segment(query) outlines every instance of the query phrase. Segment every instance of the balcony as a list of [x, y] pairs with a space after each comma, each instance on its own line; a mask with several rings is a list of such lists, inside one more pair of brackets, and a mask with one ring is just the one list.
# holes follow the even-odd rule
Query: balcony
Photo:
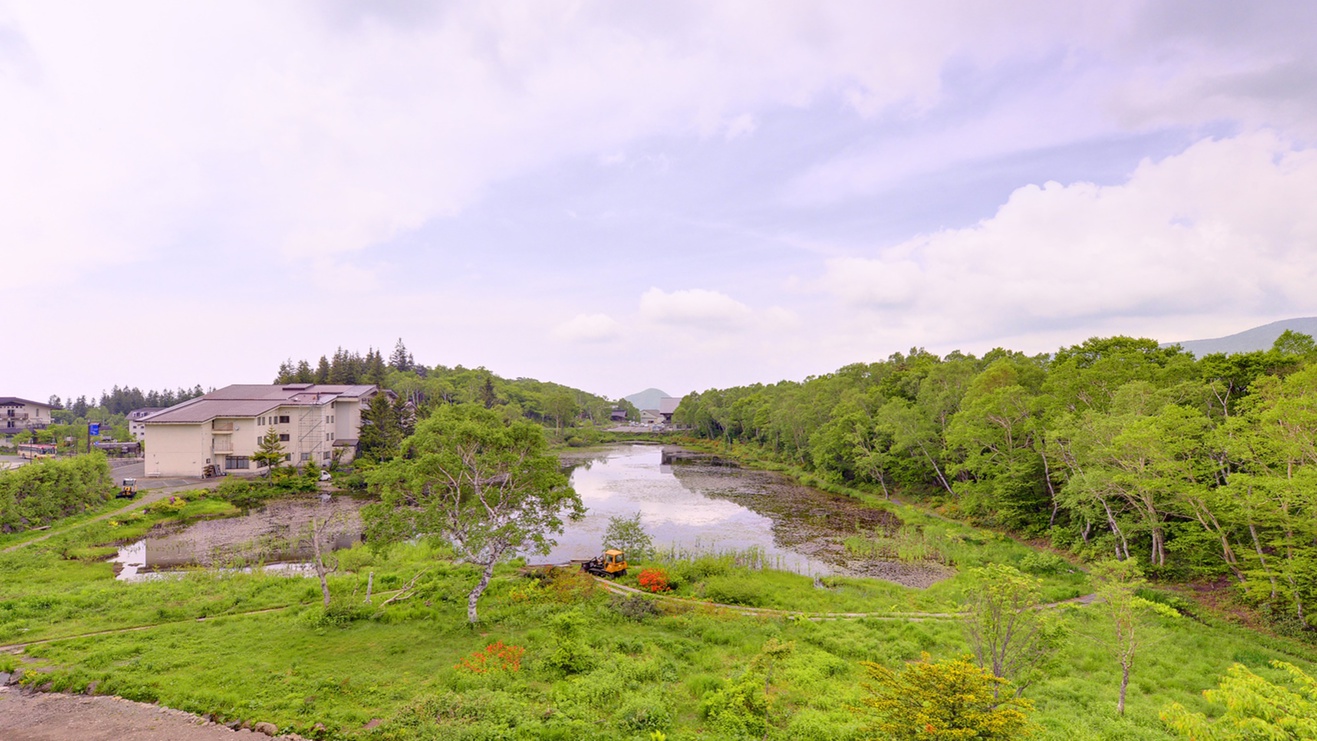
[[216, 453], [232, 453], [234, 449], [232, 438], [214, 438], [212, 441], [212, 451]]
[[224, 421], [216, 420], [212, 422], [212, 432], [222, 434], [231, 434], [235, 429], [233, 421]]

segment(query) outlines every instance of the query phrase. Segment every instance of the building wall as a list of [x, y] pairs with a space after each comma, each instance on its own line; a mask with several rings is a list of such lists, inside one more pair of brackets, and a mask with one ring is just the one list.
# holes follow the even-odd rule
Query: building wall
[[206, 465], [214, 462], [210, 441], [209, 423], [192, 424], [158, 424], [146, 425], [145, 450], [145, 476], [201, 476]]
[[[11, 404], [0, 405], [0, 431], [15, 432], [35, 428], [44, 428], [52, 423], [51, 409], [48, 405], [15, 403]], [[25, 419], [21, 417], [27, 415]]]

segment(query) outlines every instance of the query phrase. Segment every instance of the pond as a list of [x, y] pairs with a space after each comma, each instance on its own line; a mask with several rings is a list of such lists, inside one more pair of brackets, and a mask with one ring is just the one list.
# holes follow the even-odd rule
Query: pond
[[350, 547], [361, 540], [361, 527], [358, 511], [364, 503], [347, 496], [324, 497], [312, 495], [278, 500], [242, 516], [197, 522], [184, 528], [156, 528], [143, 539], [123, 546], [111, 561], [115, 564], [116, 578], [123, 581], [137, 581], [175, 572], [186, 567], [244, 568], [254, 564], [262, 564], [264, 568], [298, 574], [307, 572], [305, 565], [314, 556], [309, 537], [312, 521], [328, 522], [326, 534], [334, 549]]
[[845, 550], [843, 539], [858, 532], [890, 531], [900, 524], [890, 512], [867, 507], [853, 499], [805, 487], [780, 474], [740, 468], [733, 463], [675, 448], [649, 445], [626, 445], [565, 459], [575, 465], [570, 480], [589, 511], [583, 521], [569, 523], [548, 557], [531, 557], [531, 563], [558, 563], [597, 556], [610, 518], [640, 515], [641, 523], [659, 549], [680, 554], [745, 552], [755, 548], [765, 566], [807, 575], [853, 575], [880, 578], [911, 586], [926, 586], [949, 575], [938, 567], [856, 558]]

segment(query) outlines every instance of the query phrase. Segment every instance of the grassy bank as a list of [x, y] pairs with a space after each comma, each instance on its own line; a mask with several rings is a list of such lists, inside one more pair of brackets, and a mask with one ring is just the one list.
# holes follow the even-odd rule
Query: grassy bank
[[[0, 557], [0, 644], [58, 638], [26, 648], [27, 683], [59, 690], [110, 693], [233, 720], [268, 721], [317, 739], [651, 739], [655, 730], [671, 738], [863, 739], [864, 719], [851, 710], [864, 699], [862, 660], [896, 666], [926, 653], [940, 659], [968, 650], [958, 621], [876, 619], [815, 621], [608, 595], [575, 572], [522, 572], [515, 563], [501, 567], [481, 604], [482, 622], [474, 630], [465, 623], [465, 595], [478, 576], [473, 568], [446, 563], [443, 550], [421, 542], [376, 553], [363, 546], [339, 553], [340, 570], [329, 578], [336, 602], [324, 610], [316, 580], [254, 573], [193, 572], [183, 577], [130, 584], [115, 582], [104, 557], [114, 543], [135, 539], [156, 523], [227, 514], [229, 503], [198, 494], [120, 522], [98, 522]], [[1131, 686], [1127, 716], [1114, 715], [1119, 670], [1099, 640], [1107, 628], [1097, 610], [1060, 607], [1068, 633], [1045, 677], [1028, 689], [1041, 739], [1168, 739], [1157, 712], [1170, 701], [1206, 711], [1201, 695], [1233, 661], [1274, 678], [1267, 661], [1279, 657], [1314, 671], [1308, 649], [1286, 640], [1265, 638], [1207, 617], [1150, 615]], [[634, 564], [625, 584], [649, 566], [667, 570], [679, 596], [763, 607], [814, 612], [952, 611], [975, 585], [965, 566], [1007, 562], [1038, 573], [1049, 596], [1062, 598], [1087, 589], [1084, 576], [1003, 536], [912, 514], [906, 525], [921, 524], [922, 537], [857, 534], [854, 548], [894, 549], [912, 559], [936, 557], [959, 567], [959, 574], [923, 591], [868, 579], [812, 579], [764, 569], [748, 554], [704, 555]], [[145, 629], [62, 640], [82, 632], [140, 627]], [[363, 601], [371, 573], [375, 592], [371, 605]]]

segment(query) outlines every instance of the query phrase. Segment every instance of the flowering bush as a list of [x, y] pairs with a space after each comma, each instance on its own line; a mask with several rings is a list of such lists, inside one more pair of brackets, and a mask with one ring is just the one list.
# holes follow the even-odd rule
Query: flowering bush
[[655, 593], [668, 591], [670, 589], [669, 578], [666, 572], [661, 569], [653, 568], [644, 570], [639, 574], [638, 581], [641, 587]]
[[521, 667], [521, 659], [525, 652], [525, 648], [515, 645], [506, 645], [501, 641], [489, 645], [483, 650], [479, 650], [464, 658], [454, 668], [475, 674], [484, 674], [497, 671], [518, 672]]

